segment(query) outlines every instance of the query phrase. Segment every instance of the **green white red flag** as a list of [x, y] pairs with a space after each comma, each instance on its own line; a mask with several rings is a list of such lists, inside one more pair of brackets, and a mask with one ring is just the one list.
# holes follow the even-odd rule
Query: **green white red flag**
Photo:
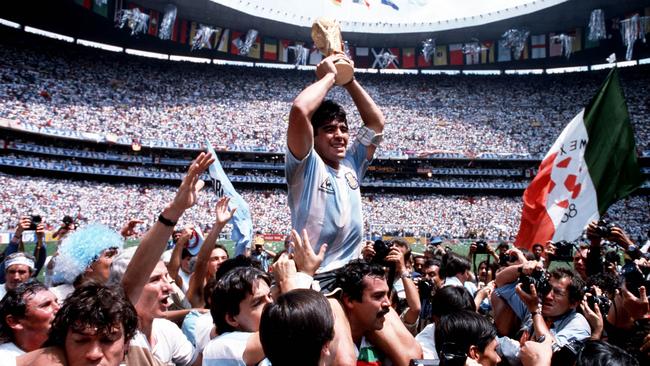
[[542, 161], [538, 173], [524, 193], [521, 225], [514, 246], [530, 249], [533, 244], [564, 240], [572, 241], [580, 237], [584, 229], [590, 222], [599, 218], [611, 204], [628, 195], [641, 185], [643, 180], [637, 160], [633, 132], [627, 108], [620, 85], [618, 71], [615, 67], [610, 73], [598, 92], [586, 107], [568, 124]]

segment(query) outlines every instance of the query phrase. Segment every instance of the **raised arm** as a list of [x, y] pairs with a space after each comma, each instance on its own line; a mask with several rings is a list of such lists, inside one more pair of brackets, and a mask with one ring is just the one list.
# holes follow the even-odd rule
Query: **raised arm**
[[311, 123], [311, 117], [334, 84], [336, 72], [333, 61], [343, 56], [336, 55], [325, 58], [317, 67], [317, 73], [319, 80], [302, 91], [295, 99], [292, 106], [289, 117], [289, 125], [287, 135], [288, 148], [295, 158], [302, 160], [309, 152], [313, 145], [313, 129]]
[[186, 209], [190, 208], [196, 203], [198, 192], [203, 186], [203, 181], [199, 179], [200, 174], [207, 169], [214, 159], [210, 153], [201, 153], [192, 163], [187, 174], [184, 178], [172, 202], [164, 208], [160, 215], [164, 223], [158, 219], [154, 224], [145, 234], [132, 259], [122, 279], [122, 285], [127, 296], [132, 303], [136, 304], [143, 288], [165, 249], [167, 242], [173, 231], [174, 227], [173, 223], [177, 222]]
[[169, 262], [167, 266], [168, 271], [171, 278], [175, 281], [179, 288], [183, 288], [184, 283], [182, 278], [179, 274], [179, 270], [181, 262], [182, 251], [188, 241], [191, 234], [191, 230], [187, 227], [179, 233]]
[[[377, 134], [382, 134], [384, 129], [385, 121], [385, 117], [374, 101], [366, 91], [362, 87], [356, 79], [353, 79], [352, 81], [344, 86], [352, 98], [357, 108], [365, 126], [373, 130]], [[371, 161], [377, 146], [370, 144], [367, 149], [367, 159]]]
[[205, 284], [205, 279], [211, 254], [215, 247], [218, 237], [220, 233], [227, 223], [233, 216], [236, 208], [229, 210], [228, 206], [230, 199], [229, 197], [222, 197], [218, 202], [216, 206], [216, 219], [215, 223], [210, 231], [197, 255], [194, 272], [190, 280], [187, 293], [187, 298], [193, 308], [203, 308], [205, 305], [203, 291]]

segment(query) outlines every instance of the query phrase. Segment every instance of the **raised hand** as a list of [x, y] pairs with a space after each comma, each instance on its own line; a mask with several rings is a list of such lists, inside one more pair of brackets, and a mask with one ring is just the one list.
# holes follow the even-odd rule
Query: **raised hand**
[[135, 228], [136, 225], [144, 223], [144, 221], [137, 219], [131, 219], [121, 228], [120, 233], [122, 237], [128, 237], [136, 235]]
[[327, 244], [323, 243], [321, 246], [318, 254], [315, 253], [312, 247], [306, 230], [303, 229], [302, 238], [295, 229], [291, 231], [292, 241], [293, 241], [292, 246], [294, 250], [294, 260], [298, 270], [313, 276], [323, 260], [327, 249]]
[[231, 210], [227, 209], [230, 201], [230, 197], [223, 196], [225, 197], [220, 198], [216, 206], [216, 224], [222, 227], [230, 221], [234, 215], [237, 209], [236, 207]]
[[169, 214], [174, 217], [167, 217], [167, 218], [174, 221], [178, 220], [184, 211], [193, 206], [197, 201], [198, 191], [204, 186], [204, 182], [198, 178], [216, 159], [209, 153], [202, 152], [192, 163], [177, 192], [169, 208]]

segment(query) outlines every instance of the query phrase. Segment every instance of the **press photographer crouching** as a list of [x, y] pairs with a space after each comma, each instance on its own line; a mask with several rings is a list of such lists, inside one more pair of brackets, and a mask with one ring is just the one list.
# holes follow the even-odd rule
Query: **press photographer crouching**
[[[521, 330], [516, 338], [499, 337], [499, 350], [512, 366], [520, 364], [520, 336], [528, 333], [530, 340], [540, 341], [551, 338], [554, 364], [572, 364], [583, 343], [591, 336], [591, 328], [584, 316], [576, 311], [583, 299], [585, 283], [574, 271], [564, 268], [559, 268], [549, 272], [545, 271], [541, 263], [533, 260], [524, 260], [520, 263], [508, 267], [498, 273], [496, 279], [496, 283], [499, 296], [503, 299], [522, 322]], [[495, 321], [499, 322], [499, 317], [495, 313]]]

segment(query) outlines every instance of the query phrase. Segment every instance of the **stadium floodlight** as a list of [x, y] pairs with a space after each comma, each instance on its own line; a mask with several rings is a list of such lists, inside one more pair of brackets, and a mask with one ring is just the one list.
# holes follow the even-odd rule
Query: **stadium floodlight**
[[531, 74], [535, 75], [539, 75], [544, 73], [544, 69], [513, 69], [509, 70], [505, 70], [504, 73], [508, 75], [527, 75]]
[[549, 74], [557, 74], [564, 73], [581, 72], [588, 71], [590, 67], [586, 66], [577, 66], [573, 67], [569, 67], [555, 68], [546, 69], [546, 73]]
[[165, 60], [169, 59], [169, 56], [165, 54], [158, 53], [146, 51], [131, 49], [126, 48], [128, 49], [125, 49], [125, 53], [132, 55]]
[[254, 65], [258, 67], [266, 68], [281, 69], [294, 69], [296, 65], [288, 64], [287, 64], [267, 63], [255, 63]]
[[[213, 59], [213, 64], [218, 65], [225, 65], [238, 66], [253, 67], [256, 65], [252, 62], [240, 61], [234, 61], [218, 59]], [[295, 67], [292, 65], [287, 65], [291, 68]]]
[[28, 26], [25, 26], [25, 32], [31, 33], [43, 36], [50, 38], [72, 43], [74, 42], [74, 38], [69, 36], [62, 35], [57, 33], [51, 32], [36, 28]]
[[638, 60], [638, 64], [641, 65], [646, 64], [650, 64], [650, 58], [646, 58]]
[[211, 59], [205, 58], [191, 57], [175, 55], [170, 55], [170, 60], [173, 61], [184, 61], [196, 63], [211, 63]]
[[108, 51], [115, 52], [122, 52], [124, 49], [121, 47], [106, 44], [97, 42], [90, 41], [82, 39], [77, 39], [76, 43], [83, 46], [97, 48]]
[[462, 73], [466, 75], [499, 75], [501, 74], [501, 70], [463, 70]]
[[441, 74], [448, 75], [458, 75], [462, 72], [459, 70], [421, 70], [422, 75], [423, 74], [434, 75], [443, 75]]
[[13, 28], [18, 29], [22, 26], [18, 23], [17, 23], [4, 19], [0, 18], [0, 24], [3, 25]]

